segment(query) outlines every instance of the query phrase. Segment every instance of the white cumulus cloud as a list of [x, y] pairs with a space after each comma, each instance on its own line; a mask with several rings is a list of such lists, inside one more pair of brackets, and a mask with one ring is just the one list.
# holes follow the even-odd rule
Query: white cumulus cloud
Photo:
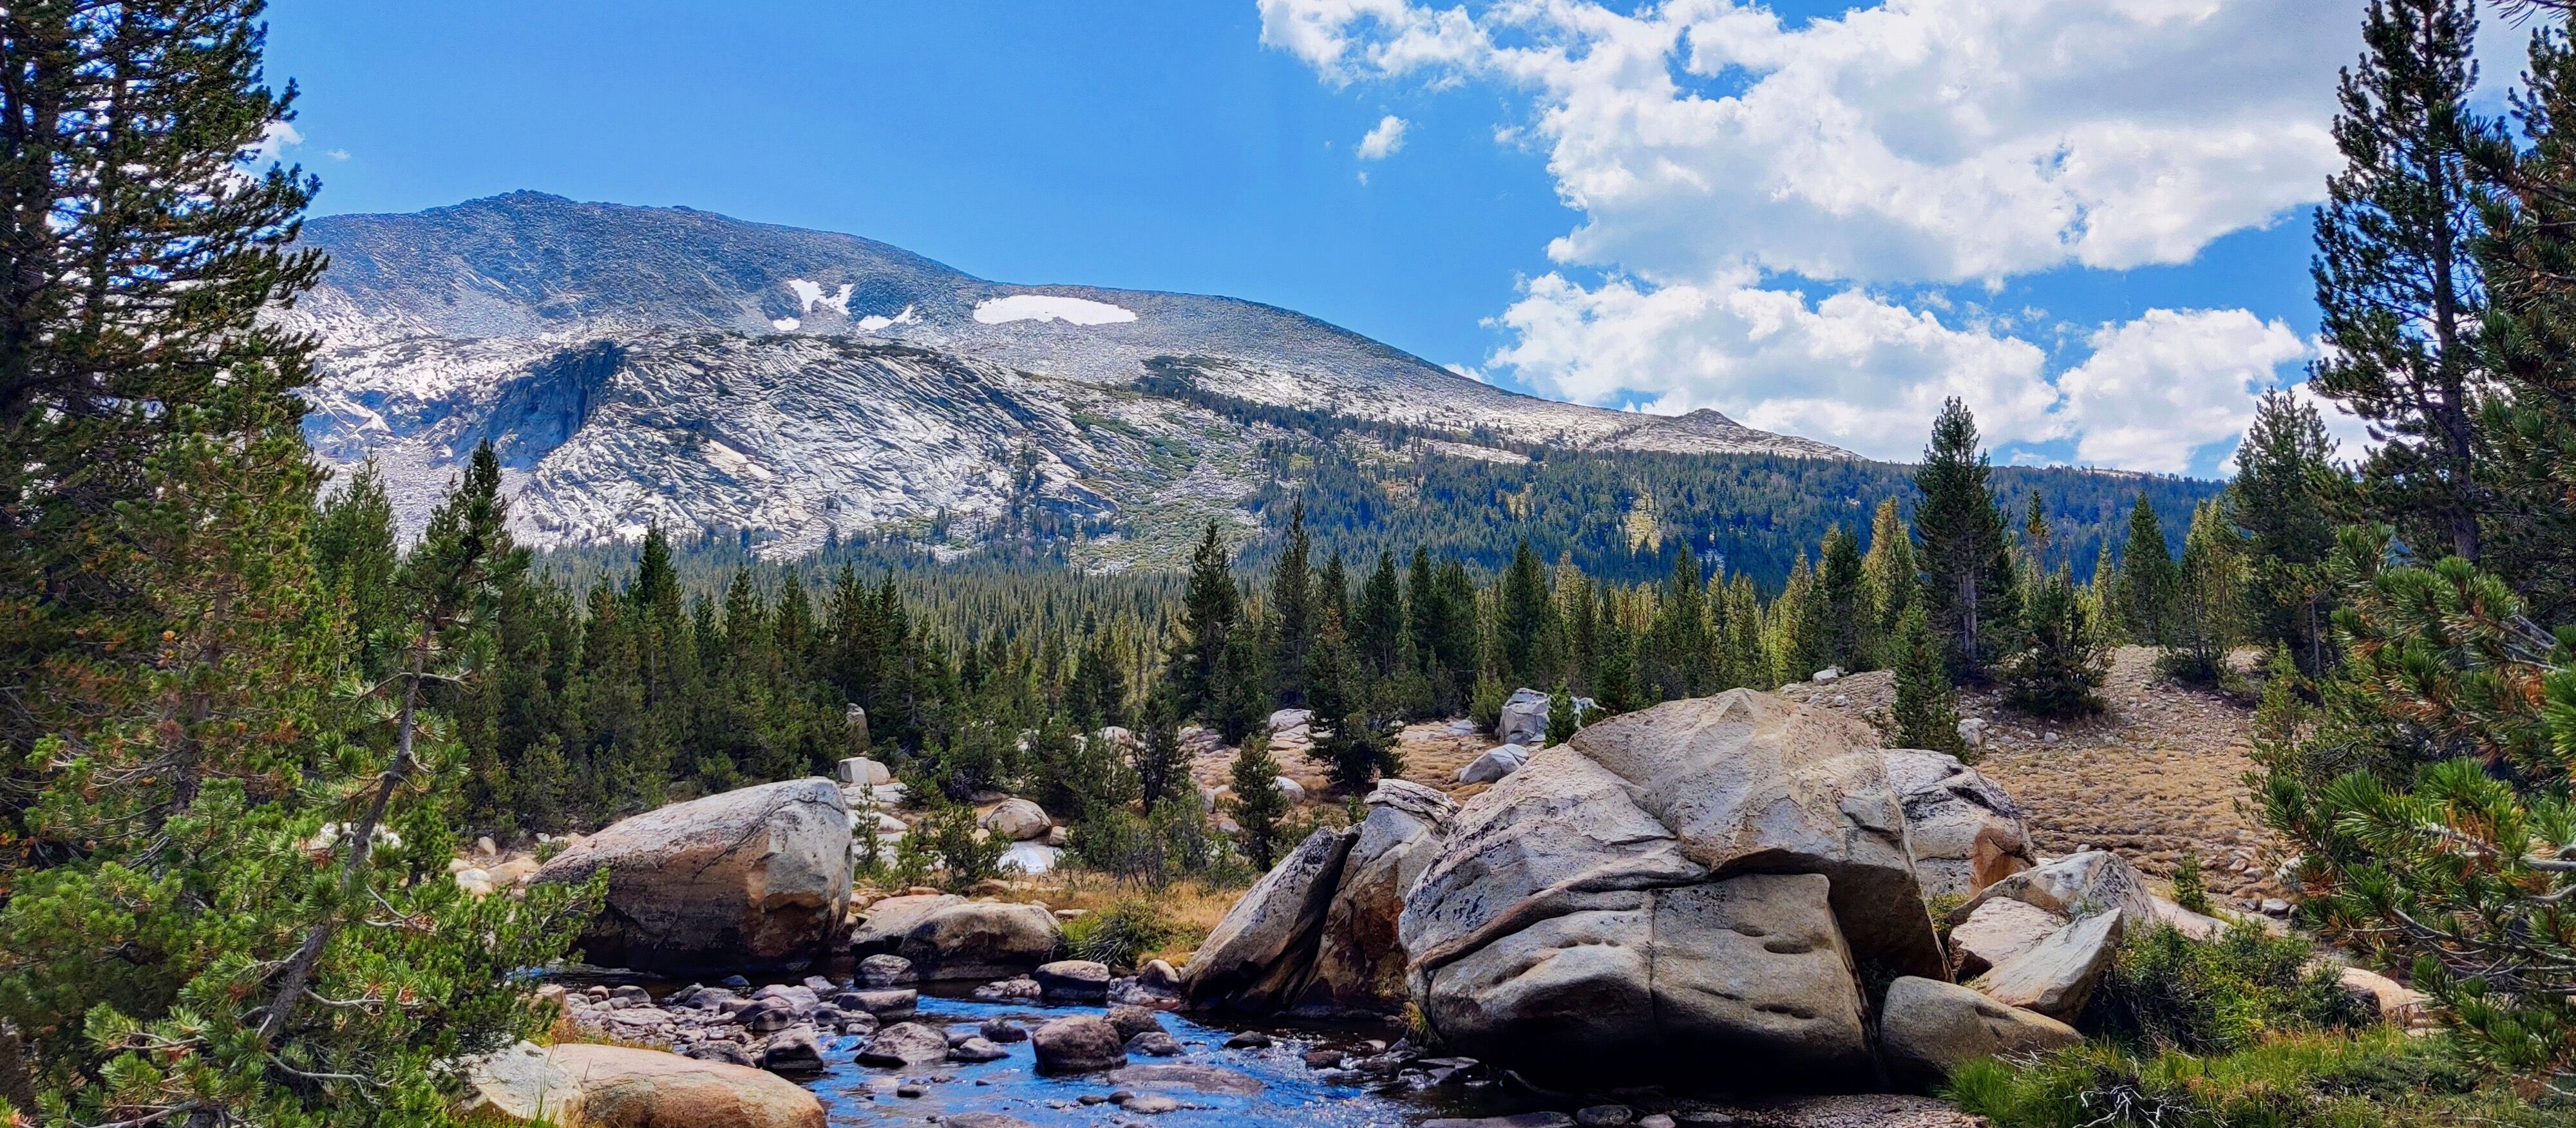
[[1404, 145], [1409, 123], [1396, 115], [1389, 114], [1383, 117], [1362, 139], [1356, 148], [1357, 156], [1363, 160], [1379, 160], [1399, 152]]
[[2251, 420], [2254, 397], [2280, 382], [2282, 367], [2309, 357], [2311, 346], [2281, 321], [2264, 322], [2245, 310], [2178, 311], [2158, 309], [2127, 323], [2103, 327], [2090, 336], [2091, 357], [2059, 377], [2066, 428], [2076, 436], [2078, 462], [2176, 474], [2190, 470], [2193, 451], [2237, 436]]
[[[1553, 261], [1607, 273], [1589, 287], [1559, 271], [1536, 280], [1498, 320], [1516, 339], [1489, 358], [1542, 390], [1583, 401], [1670, 410], [1712, 405], [1757, 426], [1794, 431], [1881, 456], [1910, 454], [1942, 395], [1963, 395], [1994, 442], [2072, 441], [2079, 460], [2171, 470], [2251, 417], [2252, 392], [2307, 348], [2287, 328], [2244, 311], [2159, 311], [2091, 334], [2090, 356], [2055, 376], [2046, 351], [1993, 325], [1901, 305], [1873, 290], [1888, 285], [1990, 283], [2046, 270], [2186, 263], [2221, 235], [2281, 221], [2317, 197], [2338, 160], [2328, 130], [2336, 69], [2357, 53], [2360, 0], [1887, 0], [1828, 19], [1785, 21], [1758, 0], [1475, 0], [1258, 0], [1265, 43], [1299, 58], [1332, 84], [1387, 80], [1494, 83], [1526, 98], [1527, 118], [1498, 124], [1497, 141], [1543, 150], [1561, 198], [1583, 218], [1545, 248]], [[1814, 303], [1778, 285], [1783, 275], [1827, 282], [1840, 292]], [[2154, 394], [2212, 397], [2181, 410], [2150, 410]]]

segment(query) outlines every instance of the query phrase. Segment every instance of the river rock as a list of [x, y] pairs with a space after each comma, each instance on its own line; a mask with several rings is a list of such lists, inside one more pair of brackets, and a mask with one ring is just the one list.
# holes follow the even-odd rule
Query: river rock
[[1549, 700], [1547, 693], [1524, 687], [1517, 690], [1504, 702], [1497, 725], [1496, 737], [1507, 745], [1519, 745], [1526, 749], [1535, 749], [1545, 746], [1548, 722]]
[[918, 990], [908, 988], [885, 988], [845, 992], [836, 997], [836, 1005], [847, 1011], [863, 1012], [883, 1019], [911, 1015], [918, 1007]]
[[1062, 1073], [1090, 1072], [1117, 1068], [1127, 1061], [1123, 1041], [1109, 1023], [1098, 1017], [1078, 1016], [1052, 1020], [1038, 1027], [1031, 1036], [1038, 1069], [1043, 1072]]
[[1439, 1037], [1458, 1052], [1534, 1075], [1582, 1078], [1588, 1085], [1721, 1071], [1740, 1084], [1845, 1087], [1870, 1074], [1858, 969], [1941, 978], [1947, 967], [1907, 849], [1905, 815], [1871, 730], [1858, 721], [1740, 689], [1711, 698], [1672, 702], [1595, 724], [1466, 803], [1398, 917], [1411, 995]]
[[1881, 1012], [1880, 1048], [1893, 1080], [1908, 1088], [1926, 1089], [1942, 1081], [1963, 1064], [1976, 1059], [2030, 1054], [2080, 1044], [2083, 1036], [2065, 1023], [2033, 1011], [2010, 1006], [1966, 987], [1915, 977], [1900, 977], [1890, 985]]
[[1181, 986], [1180, 972], [1166, 960], [1157, 958], [1148, 961], [1138, 969], [1137, 979], [1140, 987], [1153, 992], [1168, 994], [1177, 994]]
[[1530, 753], [1529, 748], [1517, 743], [1506, 743], [1489, 750], [1457, 771], [1454, 778], [1461, 784], [1490, 783], [1501, 779], [1524, 767]]
[[1255, 1096], [1265, 1091], [1265, 1083], [1247, 1074], [1212, 1066], [1190, 1063], [1136, 1065], [1119, 1069], [1108, 1076], [1108, 1082], [1117, 1086], [1140, 1089], [1179, 1089], [1216, 1095]]
[[1322, 924], [1310, 977], [1293, 1009], [1326, 1013], [1350, 1010], [1395, 1011], [1407, 1000], [1404, 978], [1406, 956], [1396, 928], [1406, 893], [1438, 854], [1440, 841], [1456, 811], [1456, 804], [1432, 788], [1402, 780], [1380, 781], [1366, 801], [1368, 812], [1348, 853]]
[[790, 1028], [773, 1035], [764, 1043], [757, 1057], [759, 1067], [773, 1072], [802, 1075], [824, 1072], [825, 1067], [814, 1028], [800, 1026]]
[[1159, 1030], [1150, 1030], [1135, 1035], [1127, 1040], [1125, 1048], [1128, 1053], [1154, 1057], [1174, 1057], [1183, 1054], [1183, 1048], [1169, 1033]]
[[1561, 1112], [1549, 1111], [1535, 1111], [1507, 1115], [1483, 1117], [1444, 1117], [1428, 1119], [1422, 1122], [1421, 1128], [1576, 1128], [1577, 1122], [1574, 1117]]
[[1135, 1006], [1118, 1006], [1110, 1008], [1104, 1017], [1122, 1040], [1130, 1040], [1139, 1034], [1165, 1030], [1157, 1013], [1149, 1009]]
[[1183, 1000], [1192, 1007], [1222, 1007], [1253, 1013], [1272, 1013], [1290, 1006], [1309, 980], [1312, 963], [1295, 957], [1308, 950], [1327, 912], [1358, 829], [1319, 828], [1237, 901], [1181, 970]]
[[1004, 800], [983, 816], [979, 824], [992, 834], [1012, 842], [1026, 841], [1043, 837], [1055, 824], [1049, 815], [1035, 802], [1020, 797]]
[[580, 947], [594, 964], [652, 970], [743, 965], [771, 966], [823, 954], [842, 934], [850, 896], [848, 808], [833, 783], [818, 777], [756, 786], [674, 805], [619, 821], [546, 863], [531, 878], [538, 882], [580, 883], [604, 868], [609, 874], [605, 908], [582, 933]]
[[1050, 1004], [1071, 1003], [1097, 1003], [1105, 1000], [1111, 975], [1106, 965], [1089, 960], [1062, 960], [1037, 966], [1033, 976], [1039, 984], [1042, 1000]]
[[[920, 975], [943, 979], [994, 979], [1025, 973], [1051, 958], [1062, 941], [1058, 922], [1046, 908], [1037, 905], [959, 900], [920, 911], [907, 906], [900, 910], [910, 923], [892, 944], [892, 952], [911, 961]], [[872, 911], [865, 929], [872, 935], [881, 935], [876, 928], [877, 914]]]
[[822, 1128], [828, 1123], [824, 1108], [814, 1094], [774, 1074], [745, 1066], [690, 1058], [661, 1051], [579, 1043], [541, 1047], [523, 1042], [473, 1063], [458, 1110], [463, 1118], [580, 1128]]
[[1970, 979], [2005, 961], [2035, 947], [2070, 922], [2068, 918], [2024, 902], [2003, 897], [1981, 905], [1951, 931], [1949, 942], [1956, 978]]
[[905, 1022], [884, 1027], [875, 1033], [857, 1055], [859, 1064], [899, 1068], [945, 1060], [949, 1050], [947, 1038], [940, 1030], [921, 1023]]
[[2008, 793], [1950, 755], [1926, 751], [1894, 750], [1882, 753], [1888, 776], [1900, 796], [1908, 826], [1908, 837], [1917, 872], [1928, 895], [1972, 896], [1996, 881], [2036, 864], [2020, 809]]
[[880, 899], [867, 908], [853, 937], [852, 948], [857, 954], [890, 953], [913, 927], [942, 908], [969, 903], [966, 897], [943, 893], [915, 893]]
[[2124, 913], [2104, 910], [2074, 921], [2029, 950], [2009, 958], [1968, 985], [1998, 1001], [2071, 1023], [2079, 1014], [2101, 976], [2115, 956]]
[[966, 1038], [950, 1048], [949, 1055], [952, 1060], [965, 1063], [980, 1063], [1003, 1059], [1009, 1055], [1008, 1051], [992, 1041], [980, 1036]]
[[867, 987], [890, 987], [914, 982], [917, 977], [910, 961], [899, 956], [882, 953], [865, 957], [859, 963], [857, 969], [857, 983]]

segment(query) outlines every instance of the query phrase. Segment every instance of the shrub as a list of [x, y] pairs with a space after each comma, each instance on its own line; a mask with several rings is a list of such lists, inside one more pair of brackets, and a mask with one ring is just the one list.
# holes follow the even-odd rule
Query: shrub
[[[1000, 857], [1008, 845], [995, 836], [979, 836], [974, 809], [963, 804], [941, 806], [919, 824], [905, 837], [904, 848], [921, 842], [919, 849], [937, 864], [939, 885], [952, 891], [961, 891], [975, 883], [998, 876]], [[898, 847], [898, 861], [900, 865], [904, 847]]]
[[1231, 845], [1211, 832], [1204, 813], [1193, 796], [1191, 800], [1163, 803], [1149, 817], [1139, 818], [1124, 810], [1111, 810], [1075, 827], [1069, 845], [1073, 857], [1124, 882], [1161, 890], [1178, 877], [1198, 877], [1214, 885], [1238, 885], [1249, 881], [1249, 867]]
[[2176, 905], [2188, 911], [2205, 915], [2211, 913], [2211, 906], [2199, 856], [2195, 853], [2185, 853], [2177, 866], [2172, 880], [2173, 898]]
[[2533, 1128], [2567, 1123], [2565, 1110], [2532, 1105], [2503, 1088], [2483, 1085], [2483, 1075], [2461, 1063], [2446, 1038], [2413, 1038], [2389, 1026], [2350, 1036], [2322, 1033], [2277, 1036], [2247, 1049], [2205, 1057], [2175, 1050], [2147, 1053], [2100, 1041], [2024, 1060], [1972, 1062], [1955, 1073], [1940, 1095], [2002, 1128], [2446, 1128]]
[[2091, 1027], [2111, 1030], [2155, 1048], [2202, 1053], [2238, 1050], [2252, 1045], [2267, 1033], [2357, 1027], [2376, 1022], [2376, 1012], [2349, 997], [2330, 968], [2310, 966], [2314, 953], [2308, 941], [2294, 936], [2275, 937], [2254, 924], [2235, 926], [2211, 943], [2194, 942], [2167, 924], [2125, 938], [2091, 1005]]
[[1064, 930], [1067, 950], [1073, 958], [1097, 961], [1121, 973], [1133, 971], [1139, 963], [1178, 938], [1182, 930], [1159, 905], [1145, 897], [1123, 897], [1109, 907], [1068, 921]]
[[1498, 735], [1501, 712], [1506, 699], [1506, 691], [1501, 683], [1489, 673], [1481, 673], [1476, 681], [1470, 705], [1471, 719], [1479, 731], [1488, 735]]

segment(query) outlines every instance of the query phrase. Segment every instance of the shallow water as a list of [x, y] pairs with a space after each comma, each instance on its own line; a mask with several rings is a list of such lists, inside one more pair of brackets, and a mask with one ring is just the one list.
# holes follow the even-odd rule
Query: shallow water
[[[1263, 1085], [1259, 1095], [1244, 1096], [1110, 1080], [1109, 1074], [1038, 1075], [1029, 1041], [1006, 1044], [1010, 1057], [983, 1064], [945, 1063], [906, 1070], [860, 1066], [853, 1060], [863, 1038], [834, 1038], [825, 1046], [829, 1072], [804, 1082], [825, 1101], [833, 1125], [857, 1126], [923, 1124], [931, 1118], [974, 1112], [1001, 1113], [1044, 1128], [1140, 1123], [1156, 1128], [1400, 1128], [1432, 1117], [1492, 1115], [1529, 1109], [1496, 1088], [1455, 1085], [1421, 1091], [1361, 1075], [1310, 1070], [1301, 1057], [1308, 1048], [1346, 1046], [1364, 1038], [1394, 1039], [1394, 1027], [1287, 1027], [1257, 1024], [1228, 1029], [1207, 1025], [1176, 1013], [1163, 1013], [1162, 1024], [1187, 1052], [1176, 1058], [1130, 1057], [1132, 1066], [1183, 1063], [1221, 1068], [1251, 1077]], [[985, 1002], [967, 997], [935, 997], [925, 990], [916, 1021], [937, 1026], [972, 1025], [997, 1016], [1015, 1019], [1030, 1028], [1063, 1015], [1104, 1013], [1104, 1007]], [[1185, 1107], [1159, 1116], [1130, 1113], [1113, 1104], [1078, 1105], [1082, 1095], [1106, 1096], [1119, 1089], [1172, 1097]], [[1242, 1029], [1260, 1029], [1277, 1039], [1268, 1050], [1223, 1049], [1224, 1042]], [[918, 1098], [899, 1097], [895, 1088], [917, 1083], [925, 1093]]]

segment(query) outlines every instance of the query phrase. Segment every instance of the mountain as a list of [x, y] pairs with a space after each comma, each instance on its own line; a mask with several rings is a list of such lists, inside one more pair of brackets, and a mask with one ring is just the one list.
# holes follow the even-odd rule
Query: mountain
[[1746, 428], [1713, 411], [1661, 418], [1550, 401], [1493, 388], [1373, 340], [1288, 310], [1224, 297], [987, 282], [901, 249], [855, 236], [752, 223], [692, 209], [630, 207], [518, 192], [412, 214], [324, 216], [307, 222], [303, 240], [332, 258], [322, 284], [279, 318], [324, 346], [305, 432], [321, 458], [344, 467], [375, 458], [407, 526], [416, 529], [459, 461], [487, 437], [502, 454], [519, 533], [540, 546], [632, 538], [648, 526], [737, 531], [768, 556], [801, 554], [836, 539], [896, 537], [961, 548], [1006, 531], [1038, 532], [1107, 547], [1237, 510], [1271, 475], [1255, 453], [1265, 437], [1320, 437], [1315, 419], [1374, 425], [1336, 441], [1507, 458], [1535, 448], [1853, 458], [1833, 446]]

